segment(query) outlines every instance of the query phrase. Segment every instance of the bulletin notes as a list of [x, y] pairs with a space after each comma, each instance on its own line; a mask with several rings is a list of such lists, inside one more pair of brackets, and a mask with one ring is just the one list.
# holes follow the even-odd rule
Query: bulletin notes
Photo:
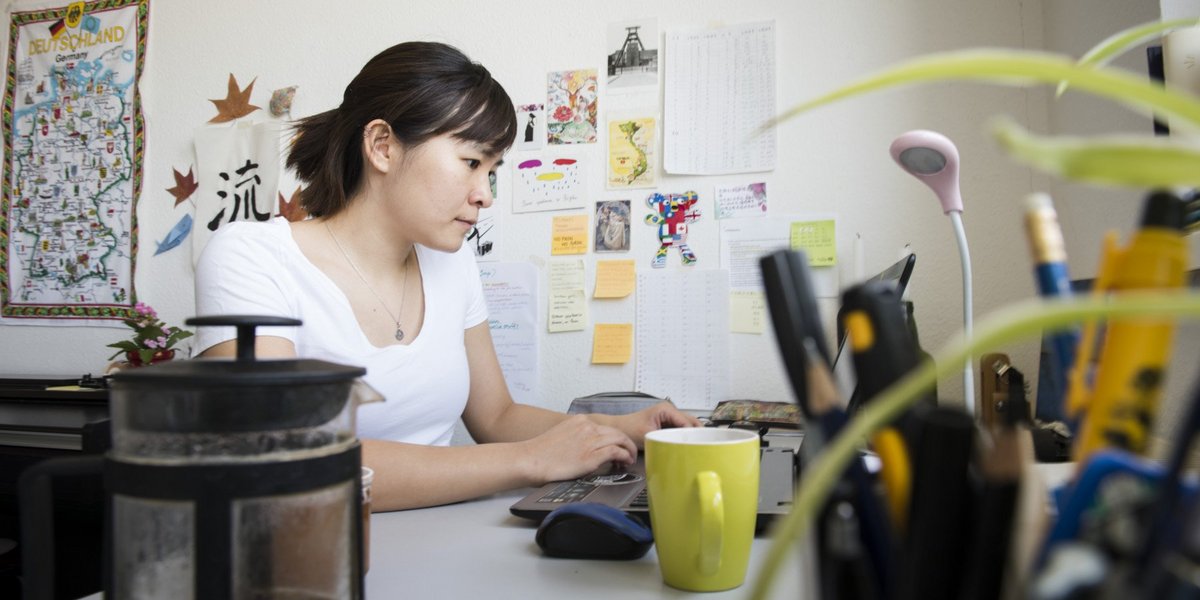
[[666, 35], [664, 109], [664, 169], [667, 173], [706, 175], [767, 171], [776, 168], [776, 138], [774, 128], [760, 132], [761, 127], [776, 116], [775, 27], [773, 20], [714, 29], [669, 31]]
[[582, 260], [551, 261], [549, 270], [548, 332], [585, 331], [587, 319], [587, 309], [584, 286], [584, 265]]
[[480, 267], [482, 286], [488, 309], [488, 321], [494, 348], [511, 395], [517, 402], [528, 403], [537, 402], [538, 362], [538, 338], [535, 327], [537, 310], [537, 269], [531, 263], [489, 263]]
[[625, 364], [631, 359], [633, 340], [633, 325], [628, 323], [620, 323], [618, 324], [595, 324], [594, 329], [592, 359], [592, 364]]
[[635, 389], [658, 396], [669, 396], [682, 408], [713, 409], [719, 401], [729, 399], [729, 289], [728, 272], [723, 270], [668, 270], [643, 272], [637, 275], [636, 340], [636, 364]]
[[585, 254], [588, 248], [588, 236], [589, 228], [587, 214], [577, 215], [554, 216], [552, 223], [552, 240], [551, 255], [560, 255]]
[[792, 222], [790, 226], [790, 248], [794, 250], [804, 250], [809, 259], [809, 264], [814, 267], [826, 267], [836, 265], [836, 255], [835, 220], [818, 220], [816, 221]]
[[635, 269], [635, 260], [597, 260], [596, 265], [596, 278], [594, 292], [594, 298], [624, 298], [634, 291], [636, 278]]

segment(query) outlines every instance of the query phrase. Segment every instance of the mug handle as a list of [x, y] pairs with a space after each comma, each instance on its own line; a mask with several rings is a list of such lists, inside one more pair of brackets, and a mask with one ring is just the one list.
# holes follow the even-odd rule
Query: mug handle
[[700, 507], [700, 534], [699, 571], [704, 575], [714, 575], [720, 567], [723, 540], [724, 518], [723, 496], [721, 489], [721, 479], [715, 471], [704, 471], [697, 474], [698, 492]]

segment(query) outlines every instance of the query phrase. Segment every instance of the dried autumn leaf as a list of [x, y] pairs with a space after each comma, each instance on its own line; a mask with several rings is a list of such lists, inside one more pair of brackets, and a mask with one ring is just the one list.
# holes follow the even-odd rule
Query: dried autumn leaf
[[190, 167], [186, 176], [177, 170], [172, 169], [175, 181], [175, 186], [166, 190], [175, 198], [175, 206], [182, 202], [192, 195], [198, 187], [198, 183], [195, 180], [192, 168]]
[[306, 219], [309, 215], [307, 211], [301, 206], [300, 199], [301, 187], [297, 187], [291, 196], [290, 202], [285, 198], [282, 192], [278, 192], [279, 200], [279, 207], [280, 215], [283, 216], [290, 222], [300, 221]]
[[226, 98], [221, 100], [209, 99], [217, 108], [218, 114], [208, 122], [213, 123], [221, 123], [231, 121], [249, 114], [260, 108], [250, 104], [250, 98], [256, 78], [244, 90], [240, 90], [234, 75], [230, 73], [228, 83], [228, 90]]

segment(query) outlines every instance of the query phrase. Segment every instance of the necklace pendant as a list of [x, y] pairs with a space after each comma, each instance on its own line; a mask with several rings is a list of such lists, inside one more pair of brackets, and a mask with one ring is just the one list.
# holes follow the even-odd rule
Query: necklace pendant
[[395, 333], [395, 338], [397, 341], [401, 341], [405, 338], [405, 334], [402, 329], [398, 322]]

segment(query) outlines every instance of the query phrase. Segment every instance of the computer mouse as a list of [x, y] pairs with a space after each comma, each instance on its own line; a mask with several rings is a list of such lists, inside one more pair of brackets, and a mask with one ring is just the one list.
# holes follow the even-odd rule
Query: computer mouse
[[547, 556], [567, 558], [630, 560], [642, 557], [654, 542], [650, 528], [635, 518], [614, 507], [602, 504], [585, 502], [568, 504], [552, 511], [544, 519], [538, 528], [535, 541]]

